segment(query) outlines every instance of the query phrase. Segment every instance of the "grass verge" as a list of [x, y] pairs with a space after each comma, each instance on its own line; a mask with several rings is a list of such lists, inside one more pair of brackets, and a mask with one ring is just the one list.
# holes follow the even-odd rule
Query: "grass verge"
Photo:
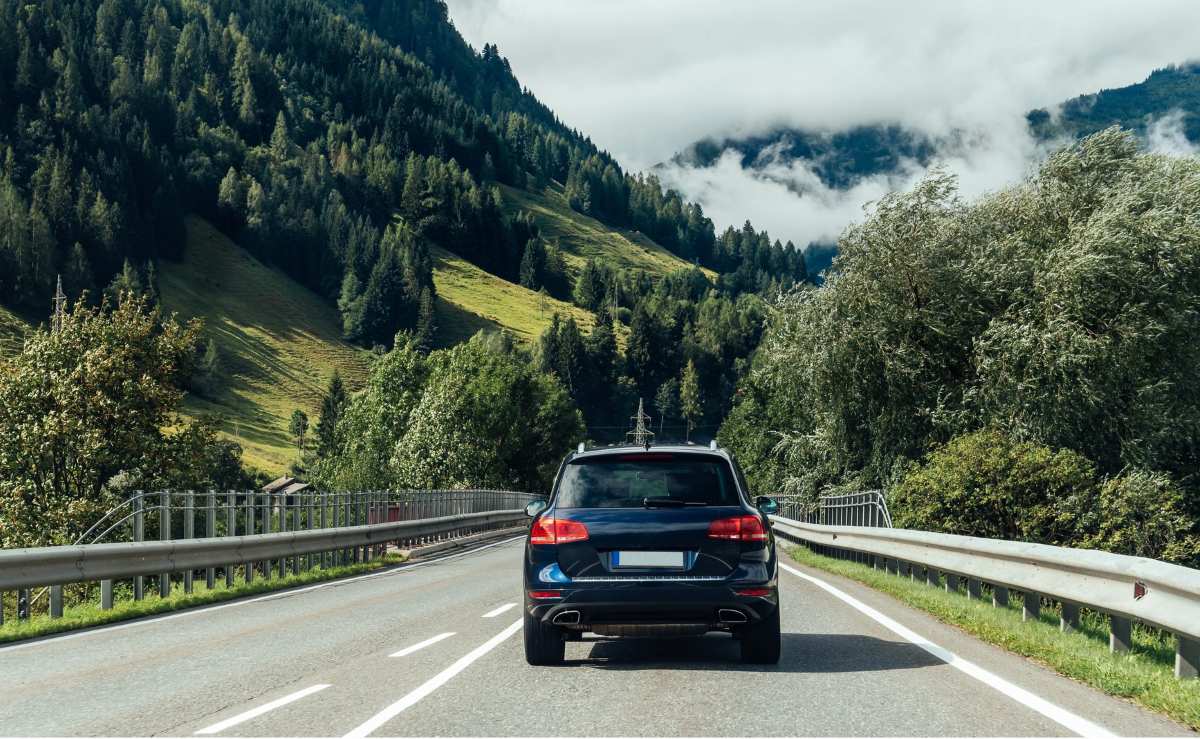
[[1117, 655], [1108, 652], [1106, 620], [1102, 614], [1083, 612], [1079, 631], [1065, 634], [1058, 629], [1058, 608], [1043, 607], [1040, 619], [1023, 623], [1017, 598], [1006, 608], [993, 607], [988, 599], [972, 600], [963, 595], [879, 571], [859, 563], [822, 556], [802, 546], [788, 546], [788, 554], [799, 563], [857, 581], [889, 595], [906, 604], [925, 611], [944, 623], [953, 625], [978, 638], [1034, 660], [1063, 675], [1115, 696], [1126, 698], [1142, 706], [1164, 714], [1194, 730], [1200, 730], [1200, 680], [1177, 680], [1173, 674], [1174, 647], [1170, 637], [1155, 630], [1135, 627], [1131, 652]]
[[167, 597], [148, 596], [141, 601], [123, 600], [116, 602], [111, 610], [102, 610], [97, 602], [65, 607], [63, 618], [53, 619], [46, 615], [36, 615], [26, 621], [8, 620], [0, 627], [0, 644], [7, 643], [200, 606], [212, 604], [303, 585], [361, 574], [405, 561], [405, 557], [395, 553], [390, 553], [381, 558], [370, 562], [315, 569], [282, 578], [263, 579], [260, 574], [252, 583], [236, 582], [233, 587], [226, 587], [224, 580], [220, 578], [213, 589], [208, 589], [204, 581], [195, 582], [194, 593], [184, 594], [182, 582], [173, 583], [171, 593]]

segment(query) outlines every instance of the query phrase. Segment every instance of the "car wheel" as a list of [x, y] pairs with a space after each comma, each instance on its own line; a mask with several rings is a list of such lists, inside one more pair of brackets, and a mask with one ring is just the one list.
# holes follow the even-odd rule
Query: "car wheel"
[[780, 658], [781, 646], [780, 623], [780, 609], [777, 607], [772, 610], [771, 614], [757, 623], [743, 628], [740, 635], [742, 662], [756, 664], [777, 664]]
[[526, 661], [531, 665], [557, 665], [563, 662], [565, 654], [565, 643], [561, 629], [552, 625], [544, 624], [537, 618], [532, 616], [527, 612], [524, 617], [523, 630]]

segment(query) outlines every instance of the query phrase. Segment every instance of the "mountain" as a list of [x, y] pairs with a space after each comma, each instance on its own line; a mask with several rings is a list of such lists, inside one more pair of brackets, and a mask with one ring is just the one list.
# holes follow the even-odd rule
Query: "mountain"
[[[545, 328], [571, 333], [611, 322], [616, 347], [672, 344], [671, 350], [614, 359], [612, 383], [648, 397], [676, 382], [689, 362], [698, 368], [705, 418], [716, 422], [729, 406], [740, 364], [754, 348], [762, 321], [757, 296], [808, 279], [801, 254], [748, 225], [718, 235], [701, 207], [662, 187], [654, 176], [633, 175], [523, 88], [494, 44], [477, 51], [462, 39], [439, 0], [65, 0], [0, 5], [0, 349], [15, 350], [23, 325], [45, 321], [57, 274], [71, 299], [112, 295], [133, 284], [160, 283], [163, 305], [206, 320], [225, 371], [210, 398], [188, 397], [189, 411], [222, 413], [254, 462], [277, 469], [289, 452], [282, 415], [310, 402], [335, 367], [349, 378], [361, 377], [371, 349], [389, 348], [398, 332], [412, 333], [423, 347], [446, 346], [479, 328], [508, 329], [526, 347], [541, 342]], [[616, 407], [613, 398], [582, 398], [550, 342], [539, 356], [545, 370], [561, 374], [593, 424]], [[239, 284], [241, 299], [212, 288], [235, 280], [207, 270], [212, 264], [249, 273], [272, 295], [254, 296], [254, 282]], [[303, 310], [291, 310], [278, 296], [305, 296]]]
[[[660, 167], [710, 168], [724, 157], [733, 156], [751, 176], [783, 185], [803, 198], [814, 181], [836, 193], [849, 190], [868, 178], [881, 177], [902, 184], [910, 174], [933, 163], [941, 156], [962, 154], [973, 139], [987, 138], [979, 132], [956, 131], [942, 137], [932, 137], [896, 123], [884, 123], [834, 131], [817, 131], [783, 127], [759, 135], [703, 139], [686, 148]], [[1089, 135], [1114, 125], [1133, 130], [1149, 147], [1185, 151], [1200, 142], [1200, 64], [1184, 64], [1156, 70], [1140, 83], [1076, 97], [1053, 107], [1033, 110], [1026, 115], [1027, 128], [1036, 141], [1050, 146]], [[819, 273], [833, 244], [816, 243], [806, 254], [810, 272]], [[796, 168], [804, 170], [804, 176], [797, 176]]]
[[1153, 71], [1143, 82], [1115, 89], [1105, 89], [1093, 94], [1082, 95], [1064, 102], [1055, 109], [1035, 109], [1026, 116], [1031, 129], [1040, 139], [1047, 140], [1063, 137], [1079, 138], [1115, 125], [1135, 131], [1143, 138], [1148, 138], [1156, 123], [1169, 117], [1189, 142], [1200, 143], [1200, 64], [1193, 63], [1173, 66]]

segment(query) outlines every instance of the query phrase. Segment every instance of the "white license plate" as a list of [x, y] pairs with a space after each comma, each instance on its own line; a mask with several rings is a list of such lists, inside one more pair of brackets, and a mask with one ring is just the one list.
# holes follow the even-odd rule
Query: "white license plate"
[[646, 568], [658, 567], [667, 568], [682, 568], [684, 564], [684, 552], [678, 551], [674, 552], [666, 551], [615, 551], [611, 553], [613, 567], [631, 568], [635, 567]]

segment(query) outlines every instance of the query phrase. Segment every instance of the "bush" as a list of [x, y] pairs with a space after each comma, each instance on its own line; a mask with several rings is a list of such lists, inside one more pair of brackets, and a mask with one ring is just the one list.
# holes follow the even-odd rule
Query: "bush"
[[1093, 463], [1068, 449], [1055, 451], [1037, 444], [1015, 440], [1000, 431], [988, 429], [959, 436], [930, 454], [922, 464], [912, 466], [899, 485], [893, 489], [889, 503], [895, 526], [965, 535], [1071, 546], [1078, 540], [1097, 490]]
[[1088, 532], [1082, 539], [1079, 545], [1117, 553], [1148, 557], [1193, 566], [1200, 566], [1200, 540], [1184, 510], [1183, 496], [1179, 488], [1168, 478], [1161, 474], [1142, 471], [1131, 471], [1119, 477], [1109, 479], [1099, 487], [1097, 504], [1088, 508]]

